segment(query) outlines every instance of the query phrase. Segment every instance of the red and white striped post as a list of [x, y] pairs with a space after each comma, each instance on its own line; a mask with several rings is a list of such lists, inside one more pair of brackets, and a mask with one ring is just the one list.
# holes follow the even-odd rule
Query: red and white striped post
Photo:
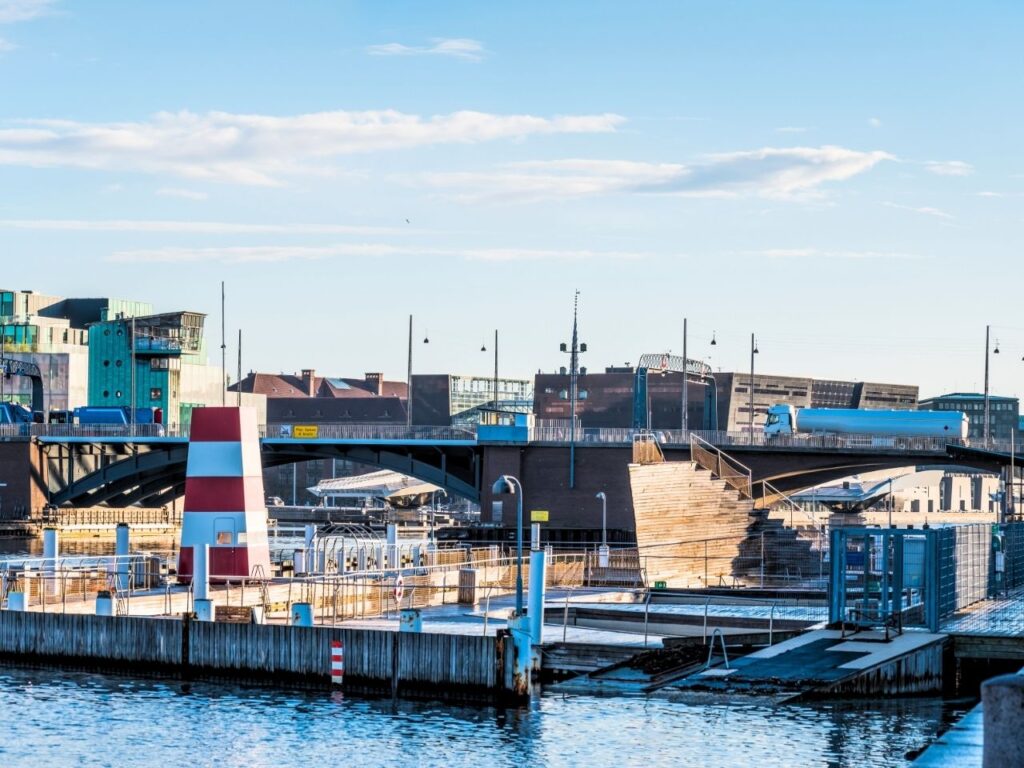
[[338, 640], [331, 641], [331, 684], [340, 686], [343, 684], [344, 670], [344, 646], [342, 641]]

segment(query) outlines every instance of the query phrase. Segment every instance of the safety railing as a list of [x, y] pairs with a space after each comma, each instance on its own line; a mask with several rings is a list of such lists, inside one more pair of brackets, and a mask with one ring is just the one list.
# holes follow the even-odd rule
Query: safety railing
[[731, 487], [748, 498], [753, 498], [752, 473], [751, 469], [722, 451], [718, 447], [691, 433], [690, 438], [690, 452], [691, 460], [710, 472]]

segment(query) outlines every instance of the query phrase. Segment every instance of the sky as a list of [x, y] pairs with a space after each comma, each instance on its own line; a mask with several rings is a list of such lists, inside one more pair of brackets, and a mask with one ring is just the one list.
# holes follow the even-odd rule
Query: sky
[[923, 396], [982, 388], [986, 324], [992, 327], [992, 392], [1024, 395], [1024, 321], [1018, 296], [1023, 282], [1024, 5], [1017, 2], [610, 2], [280, 2], [154, 3], [58, 0], [0, 0], [0, 258], [6, 287], [70, 296], [112, 296], [150, 301], [159, 312], [186, 309], [209, 313], [209, 348], [219, 347], [220, 281], [226, 282], [229, 360], [241, 328], [244, 369], [405, 376], [408, 317], [414, 315], [414, 371], [488, 374], [493, 368], [493, 334], [499, 330], [501, 373], [525, 376], [564, 365], [577, 289], [585, 365], [596, 371], [653, 352], [682, 352], [685, 316], [689, 354], [725, 371], [749, 369], [751, 332], [756, 334], [758, 372], [918, 384]]

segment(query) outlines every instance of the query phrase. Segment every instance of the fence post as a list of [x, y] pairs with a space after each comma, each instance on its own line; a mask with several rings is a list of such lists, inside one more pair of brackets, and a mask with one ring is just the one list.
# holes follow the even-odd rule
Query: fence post
[[760, 536], [760, 587], [764, 589], [765, 565], [764, 533], [765, 531], [761, 531]]

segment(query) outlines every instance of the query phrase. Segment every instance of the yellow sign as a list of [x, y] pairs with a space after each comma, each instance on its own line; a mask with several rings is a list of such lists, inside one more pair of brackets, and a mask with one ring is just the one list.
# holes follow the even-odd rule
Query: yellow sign
[[292, 430], [292, 437], [296, 439], [318, 439], [318, 425], [295, 425]]
[[549, 512], [546, 510], [532, 510], [530, 514], [531, 514], [531, 522], [536, 523], [549, 522]]

